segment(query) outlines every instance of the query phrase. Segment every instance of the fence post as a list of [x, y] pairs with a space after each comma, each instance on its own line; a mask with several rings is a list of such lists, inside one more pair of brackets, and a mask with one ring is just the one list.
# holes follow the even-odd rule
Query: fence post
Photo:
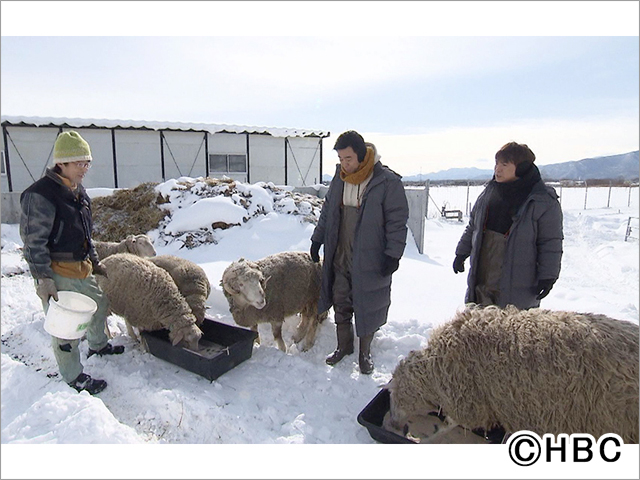
[[562, 184], [560, 184], [560, 207], [562, 207]]
[[612, 183], [610, 179], [609, 186], [608, 197], [607, 204], [607, 208], [611, 207], [610, 206], [610, 200], [612, 187]]
[[588, 185], [586, 179], [585, 182], [585, 191], [584, 206], [584, 210], [588, 209], [587, 208], [587, 203]]
[[428, 213], [429, 195], [430, 179], [426, 179], [428, 180], [425, 183], [425, 187], [426, 191], [425, 200], [426, 205], [425, 206], [425, 213], [424, 215], [426, 220], [428, 217]]
[[466, 215], [468, 218], [469, 214], [469, 196], [470, 186], [470, 182], [468, 182], [467, 186], [465, 210], [466, 210]]

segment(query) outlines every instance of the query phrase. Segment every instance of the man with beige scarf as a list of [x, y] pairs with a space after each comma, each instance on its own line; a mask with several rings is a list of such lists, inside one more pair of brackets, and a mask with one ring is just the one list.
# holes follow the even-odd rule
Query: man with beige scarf
[[354, 131], [347, 131], [339, 136], [334, 146], [340, 160], [324, 202], [319, 221], [312, 235], [311, 258], [318, 263], [320, 246], [324, 245], [323, 279], [318, 311], [323, 312], [334, 306], [338, 348], [325, 361], [331, 366], [355, 351], [352, 320], [355, 315], [356, 334], [359, 338], [359, 367], [362, 374], [370, 374], [374, 367], [371, 355], [371, 345], [376, 331], [386, 323], [390, 304], [391, 276], [397, 269], [406, 244], [408, 212], [408, 205], [400, 176], [381, 163], [375, 145], [365, 142], [362, 136]]

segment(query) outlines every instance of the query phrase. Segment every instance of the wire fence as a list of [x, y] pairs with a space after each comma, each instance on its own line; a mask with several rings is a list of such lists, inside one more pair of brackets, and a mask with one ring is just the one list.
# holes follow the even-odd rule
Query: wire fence
[[[581, 210], [608, 208], [640, 208], [640, 189], [638, 185], [624, 186], [599, 185], [595, 186], [584, 185], [580, 186], [550, 185], [556, 189], [563, 210]], [[480, 193], [484, 190], [485, 185], [473, 185], [449, 186], [429, 185], [429, 199], [428, 218], [436, 218], [442, 216], [442, 212], [460, 210], [467, 218]]]

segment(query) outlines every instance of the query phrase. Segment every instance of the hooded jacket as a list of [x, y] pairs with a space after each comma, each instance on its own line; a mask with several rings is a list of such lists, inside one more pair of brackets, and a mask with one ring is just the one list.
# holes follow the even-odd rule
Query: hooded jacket
[[[352, 258], [352, 297], [354, 312], [356, 316], [356, 333], [360, 337], [373, 333], [386, 322], [390, 300], [391, 276], [382, 276], [382, 270], [385, 255], [398, 259], [402, 257], [406, 243], [408, 212], [408, 204], [400, 176], [378, 161], [374, 166], [373, 175], [362, 196], [354, 236]], [[340, 164], [338, 164], [332, 181], [328, 190], [318, 223], [310, 240], [324, 244], [324, 254], [321, 296], [318, 305], [318, 312], [324, 312], [333, 305], [332, 292], [334, 275], [333, 262], [338, 243], [342, 200], [345, 182], [340, 178]]]
[[[547, 279], [558, 280], [561, 265], [563, 234], [563, 217], [557, 194], [553, 188], [546, 185], [540, 180], [534, 184], [529, 194], [512, 218], [512, 223], [508, 231], [501, 279], [498, 306], [503, 308], [509, 304], [521, 309], [540, 307], [540, 301], [535, 298], [537, 294], [536, 287], [539, 280]], [[478, 198], [472, 210], [469, 222], [457, 246], [455, 254], [471, 258], [465, 298], [465, 303], [476, 303], [475, 290], [479, 255], [482, 242], [488, 207], [496, 186], [496, 182], [490, 182]]]

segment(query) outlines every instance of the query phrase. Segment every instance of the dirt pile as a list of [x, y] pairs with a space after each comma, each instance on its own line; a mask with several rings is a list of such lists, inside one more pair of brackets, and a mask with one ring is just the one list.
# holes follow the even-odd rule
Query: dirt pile
[[94, 239], [104, 241], [120, 241], [130, 234], [148, 233], [157, 229], [157, 240], [167, 244], [176, 241], [180, 242], [187, 248], [192, 248], [205, 243], [217, 243], [219, 232], [240, 224], [215, 221], [208, 225], [193, 229], [175, 232], [165, 228], [171, 223], [174, 212], [178, 212], [203, 199], [219, 196], [228, 197], [230, 201], [246, 210], [244, 222], [261, 215], [266, 215], [271, 211], [281, 214], [296, 215], [302, 222], [317, 223], [324, 200], [316, 196], [292, 191], [269, 183], [259, 182], [253, 185], [237, 182], [228, 178], [208, 178], [184, 179], [177, 180], [172, 179], [161, 184], [150, 182], [142, 184], [133, 189], [118, 190], [112, 196], [98, 197], [93, 200]]
[[93, 221], [93, 239], [101, 241], [119, 241], [123, 239], [129, 234], [144, 234], [157, 228], [167, 212], [160, 209], [157, 205], [165, 202], [154, 189], [158, 183], [148, 182], [131, 189], [117, 190], [113, 195], [96, 198], [92, 200]]

